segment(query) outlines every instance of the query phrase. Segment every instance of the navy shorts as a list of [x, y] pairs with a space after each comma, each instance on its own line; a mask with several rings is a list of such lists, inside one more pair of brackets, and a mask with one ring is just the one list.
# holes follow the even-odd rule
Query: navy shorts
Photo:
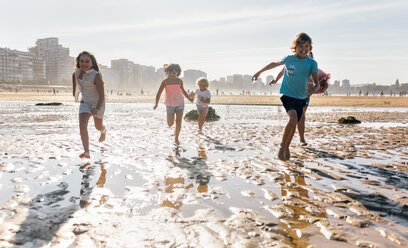
[[306, 105], [306, 99], [298, 99], [283, 95], [281, 98], [280, 98], [287, 113], [290, 110], [295, 110], [297, 114], [298, 120], [298, 121], [300, 120], [303, 113], [303, 109]]

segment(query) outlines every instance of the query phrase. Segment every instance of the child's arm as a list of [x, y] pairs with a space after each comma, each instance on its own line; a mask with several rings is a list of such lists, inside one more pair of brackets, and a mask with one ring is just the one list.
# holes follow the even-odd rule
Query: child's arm
[[318, 74], [317, 72], [313, 72], [312, 74], [312, 78], [314, 83], [314, 86], [308, 89], [308, 96], [310, 96], [314, 93], [320, 88], [320, 84], [318, 78]]
[[183, 81], [181, 81], [180, 85], [181, 91], [182, 89], [182, 93], [192, 104], [194, 99], [195, 98], [190, 97], [185, 90], [183, 86]]
[[253, 75], [252, 80], [252, 81], [256, 81], [262, 72], [269, 70], [281, 65], [282, 64], [275, 62], [273, 62], [269, 64], [259, 71]]
[[277, 76], [276, 79], [272, 80], [269, 84], [269, 85], [276, 84], [280, 79], [283, 75], [284, 73], [285, 67], [283, 68], [282, 69]]
[[91, 114], [96, 115], [99, 111], [105, 99], [104, 96], [105, 96], [104, 91], [104, 82], [100, 74], [97, 74], [95, 77], [94, 82], [96, 85], [99, 97], [96, 108], [95, 109], [91, 109]]
[[160, 99], [161, 94], [165, 87], [165, 85], [164, 81], [163, 81], [160, 86], [158, 91], [156, 95], [156, 99], [155, 104], [153, 108], [154, 110], [158, 107], [158, 103]]
[[211, 100], [211, 98], [206, 99], [206, 98], [201, 97], [200, 100], [201, 102], [209, 104]]
[[76, 86], [76, 81], [74, 73], [72, 76], [73, 91], [73, 95], [75, 98]]

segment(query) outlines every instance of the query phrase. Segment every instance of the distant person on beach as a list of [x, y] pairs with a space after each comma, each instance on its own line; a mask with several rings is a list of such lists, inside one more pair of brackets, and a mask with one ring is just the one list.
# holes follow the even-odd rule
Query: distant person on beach
[[72, 76], [73, 86], [73, 96], [77, 99], [80, 92], [82, 96], [79, 109], [79, 125], [81, 138], [84, 149], [83, 153], [78, 156], [81, 158], [90, 158], [88, 127], [88, 123], [91, 116], [93, 116], [95, 128], [100, 131], [99, 142], [103, 142], [106, 137], [106, 129], [103, 123], [103, 118], [105, 110], [105, 101], [104, 86], [105, 84], [99, 71], [99, 67], [94, 55], [86, 51], [82, 51], [76, 59], [76, 69]]
[[163, 80], [160, 86], [156, 95], [156, 100], [155, 104], [153, 108], [154, 110], [158, 107], [158, 103], [162, 92], [165, 88], [165, 99], [164, 104], [166, 105], [167, 119], [167, 123], [170, 128], [176, 120], [175, 139], [175, 143], [179, 145], [179, 136], [181, 129], [183, 116], [184, 106], [184, 96], [191, 102], [194, 100], [188, 95], [183, 86], [183, 81], [179, 77], [181, 73], [181, 67], [177, 64], [165, 64], [164, 67], [164, 71], [167, 77]]
[[[289, 120], [285, 128], [278, 154], [278, 159], [285, 161], [290, 158], [290, 152], [289, 147], [296, 129], [296, 127], [303, 114], [303, 109], [306, 105], [306, 98], [316, 92], [320, 87], [318, 80], [318, 63], [308, 55], [312, 49], [312, 39], [305, 33], [298, 33], [293, 40], [291, 48], [294, 55], [289, 55], [277, 62], [272, 62], [253, 75], [252, 80], [256, 81], [262, 72], [272, 69], [281, 65], [285, 65], [285, 72], [280, 91], [283, 95], [281, 100], [289, 118]], [[315, 85], [309, 89], [307, 85], [311, 76]]]
[[[310, 97], [309, 95], [306, 99], [306, 104], [303, 108], [303, 113], [297, 125], [297, 129], [298, 129], [301, 146], [305, 146], [308, 144], [307, 143], [304, 136], [305, 130], [305, 114], [310, 102]], [[329, 86], [328, 82], [330, 78], [330, 74], [326, 73], [322, 70], [318, 68], [318, 78], [320, 86], [320, 88], [314, 93], [316, 94], [320, 94], [325, 93], [327, 89]], [[279, 73], [276, 78], [272, 80], [269, 84], [269, 85], [276, 84], [284, 74], [285, 68], [285, 66]], [[311, 77], [309, 80], [308, 87], [313, 87], [313, 82]], [[310, 51], [309, 55], [312, 59], [314, 54]]]
[[193, 100], [195, 96], [197, 97], [196, 104], [198, 115], [198, 124], [199, 132], [201, 132], [202, 128], [207, 116], [209, 107], [208, 104], [210, 103], [211, 99], [211, 94], [209, 90], [208, 91], [209, 84], [208, 80], [204, 77], [200, 77], [202, 78], [197, 79], [196, 83], [199, 88], [194, 92], [193, 92], [192, 96]]

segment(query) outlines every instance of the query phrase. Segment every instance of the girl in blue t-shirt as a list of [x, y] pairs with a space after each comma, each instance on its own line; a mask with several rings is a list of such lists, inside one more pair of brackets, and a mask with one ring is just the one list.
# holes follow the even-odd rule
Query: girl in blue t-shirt
[[[308, 107], [310, 101], [310, 97], [309, 95], [306, 99], [306, 104], [303, 108], [303, 113], [300, 120], [297, 125], [297, 129], [298, 129], [301, 146], [305, 146], [307, 145], [304, 134], [305, 134], [305, 113]], [[325, 93], [328, 87], [328, 82], [331, 76], [330, 74], [323, 71], [323, 70], [319, 69], [318, 72], [318, 78], [320, 86], [319, 90], [314, 93], [319, 94]], [[284, 66], [281, 71], [279, 73], [276, 78], [269, 82], [269, 85], [275, 84], [281, 79], [284, 74], [285, 70]], [[309, 55], [312, 58], [314, 58], [312, 52], [310, 52]], [[312, 83], [312, 79], [308, 82]], [[308, 86], [312, 86], [312, 84], [308, 84]]]
[[[280, 148], [278, 154], [278, 159], [285, 161], [290, 158], [289, 146], [295, 133], [297, 124], [301, 119], [303, 112], [303, 108], [306, 104], [306, 98], [318, 90], [319, 87], [317, 71], [318, 72], [317, 62], [307, 55], [312, 51], [312, 39], [305, 33], [298, 33], [293, 40], [291, 48], [294, 55], [289, 55], [277, 62], [272, 62], [253, 75], [252, 80], [254, 81], [258, 79], [262, 72], [272, 69], [281, 65], [285, 65], [285, 71], [283, 80], [280, 91], [283, 95], [281, 100], [289, 118], [289, 120], [285, 128]], [[310, 88], [307, 87], [311, 75], [314, 83], [314, 86]]]

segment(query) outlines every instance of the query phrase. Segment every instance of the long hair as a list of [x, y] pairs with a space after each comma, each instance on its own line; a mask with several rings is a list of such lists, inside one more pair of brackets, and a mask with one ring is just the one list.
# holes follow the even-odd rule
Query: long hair
[[91, 58], [92, 64], [92, 69], [96, 70], [96, 71], [100, 72], [99, 66], [94, 55], [90, 52], [86, 51], [81, 52], [78, 56], [77, 56], [75, 61], [76, 65], [76, 68], [80, 68], [79, 61], [80, 63], [80, 57], [83, 55], [87, 55]]

